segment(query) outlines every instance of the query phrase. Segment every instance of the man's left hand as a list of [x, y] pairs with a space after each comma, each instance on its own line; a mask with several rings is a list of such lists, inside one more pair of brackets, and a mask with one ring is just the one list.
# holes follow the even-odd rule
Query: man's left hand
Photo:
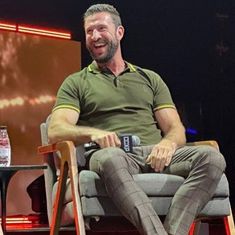
[[154, 146], [151, 152], [147, 158], [146, 161], [146, 163], [151, 165], [151, 166], [155, 171], [156, 172], [161, 172], [163, 171], [165, 167], [169, 165], [172, 159], [172, 157], [176, 150], [176, 144], [173, 142], [167, 139], [162, 139], [158, 144]]

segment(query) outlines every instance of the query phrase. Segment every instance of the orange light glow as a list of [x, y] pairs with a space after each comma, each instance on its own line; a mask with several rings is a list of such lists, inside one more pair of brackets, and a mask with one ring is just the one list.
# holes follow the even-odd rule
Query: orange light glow
[[53, 96], [45, 95], [44, 95], [34, 98], [28, 100], [28, 101], [31, 105], [35, 105], [40, 104], [47, 103], [55, 101], [55, 97]]
[[55, 96], [45, 95], [41, 95], [41, 96], [33, 98], [23, 97], [18, 97], [11, 99], [0, 99], [0, 110], [6, 108], [8, 108], [10, 106], [22, 106], [28, 103], [29, 104], [33, 106], [38, 105], [44, 104], [52, 102], [54, 102], [56, 98]]
[[19, 97], [15, 97], [17, 98], [9, 99], [4, 99], [0, 100], [0, 109], [2, 109], [6, 108], [10, 106], [21, 106], [25, 103], [24, 102], [23, 98]]
[[40, 28], [36, 27], [22, 26], [24, 25], [11, 24], [3, 22], [0, 22], [0, 29], [12, 31], [19, 32], [27, 33], [37, 35], [52, 37], [57, 38], [67, 39], [71, 39], [71, 33], [69, 32], [65, 32], [53, 30]]

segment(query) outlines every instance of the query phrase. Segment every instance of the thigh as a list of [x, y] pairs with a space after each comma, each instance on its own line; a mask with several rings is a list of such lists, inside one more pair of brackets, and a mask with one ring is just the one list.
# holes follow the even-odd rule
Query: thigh
[[195, 163], [196, 162], [201, 160], [199, 159], [205, 158], [212, 155], [215, 155], [214, 160], [215, 158], [215, 162], [219, 155], [223, 156], [214, 148], [210, 146], [203, 145], [201, 146], [185, 146], [178, 149], [176, 151], [169, 166], [165, 168], [164, 173], [166, 173], [178, 175], [185, 177], [187, 177], [192, 169], [192, 168]]
[[112, 172], [118, 169], [122, 168], [127, 170], [131, 174], [136, 174], [140, 173], [140, 168], [137, 162], [120, 148], [110, 147], [108, 148], [101, 149], [93, 153], [89, 161], [89, 169], [98, 173], [99, 174]]

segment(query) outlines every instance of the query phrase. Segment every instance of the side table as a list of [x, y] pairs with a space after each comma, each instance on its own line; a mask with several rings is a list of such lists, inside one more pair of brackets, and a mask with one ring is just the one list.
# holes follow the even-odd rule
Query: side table
[[12, 166], [4, 167], [0, 166], [0, 183], [1, 197], [2, 215], [2, 230], [4, 235], [6, 234], [6, 200], [8, 185], [11, 179], [11, 178], [17, 171], [22, 170], [30, 170], [41, 169], [45, 169], [48, 167], [44, 165], [10, 165]]

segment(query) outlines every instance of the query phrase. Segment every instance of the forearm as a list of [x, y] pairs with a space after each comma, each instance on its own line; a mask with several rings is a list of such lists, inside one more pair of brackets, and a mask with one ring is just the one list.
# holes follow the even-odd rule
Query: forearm
[[155, 112], [155, 116], [159, 126], [163, 134], [163, 138], [161, 142], [159, 143], [165, 143], [169, 146], [171, 142], [175, 147], [175, 149], [178, 147], [185, 145], [186, 142], [185, 129], [181, 121], [177, 111], [176, 109], [168, 108], [164, 109], [158, 110]]
[[92, 137], [97, 130], [97, 129], [89, 127], [84, 126], [80, 126], [74, 125], [67, 123], [63, 123], [59, 122], [61, 123], [51, 123], [53, 124], [49, 125], [48, 132], [49, 143], [54, 143], [65, 140], [69, 140], [75, 142], [73, 143], [79, 144], [86, 143], [92, 141]]
[[165, 130], [165, 134], [160, 142], [154, 146], [151, 152], [147, 158], [146, 163], [151, 165], [152, 168], [157, 172], [162, 172], [164, 168], [165, 167], [169, 165], [175, 152], [177, 148], [184, 145], [186, 141], [185, 134], [185, 130], [182, 124], [179, 122], [177, 125], [175, 124], [169, 127], [169, 129]]
[[120, 147], [121, 143], [116, 133], [108, 131], [102, 130], [96, 128], [84, 126], [81, 126], [61, 121], [55, 121], [49, 125], [48, 134], [50, 143], [54, 143], [65, 140], [69, 140], [73, 141], [76, 145], [78, 145], [90, 142], [95, 142], [100, 148], [113, 147]]
[[181, 146], [185, 145], [186, 141], [185, 130], [184, 126], [180, 123], [175, 126], [171, 127], [167, 133], [165, 133], [161, 142], [168, 141], [168, 142], [170, 141], [176, 148]]

